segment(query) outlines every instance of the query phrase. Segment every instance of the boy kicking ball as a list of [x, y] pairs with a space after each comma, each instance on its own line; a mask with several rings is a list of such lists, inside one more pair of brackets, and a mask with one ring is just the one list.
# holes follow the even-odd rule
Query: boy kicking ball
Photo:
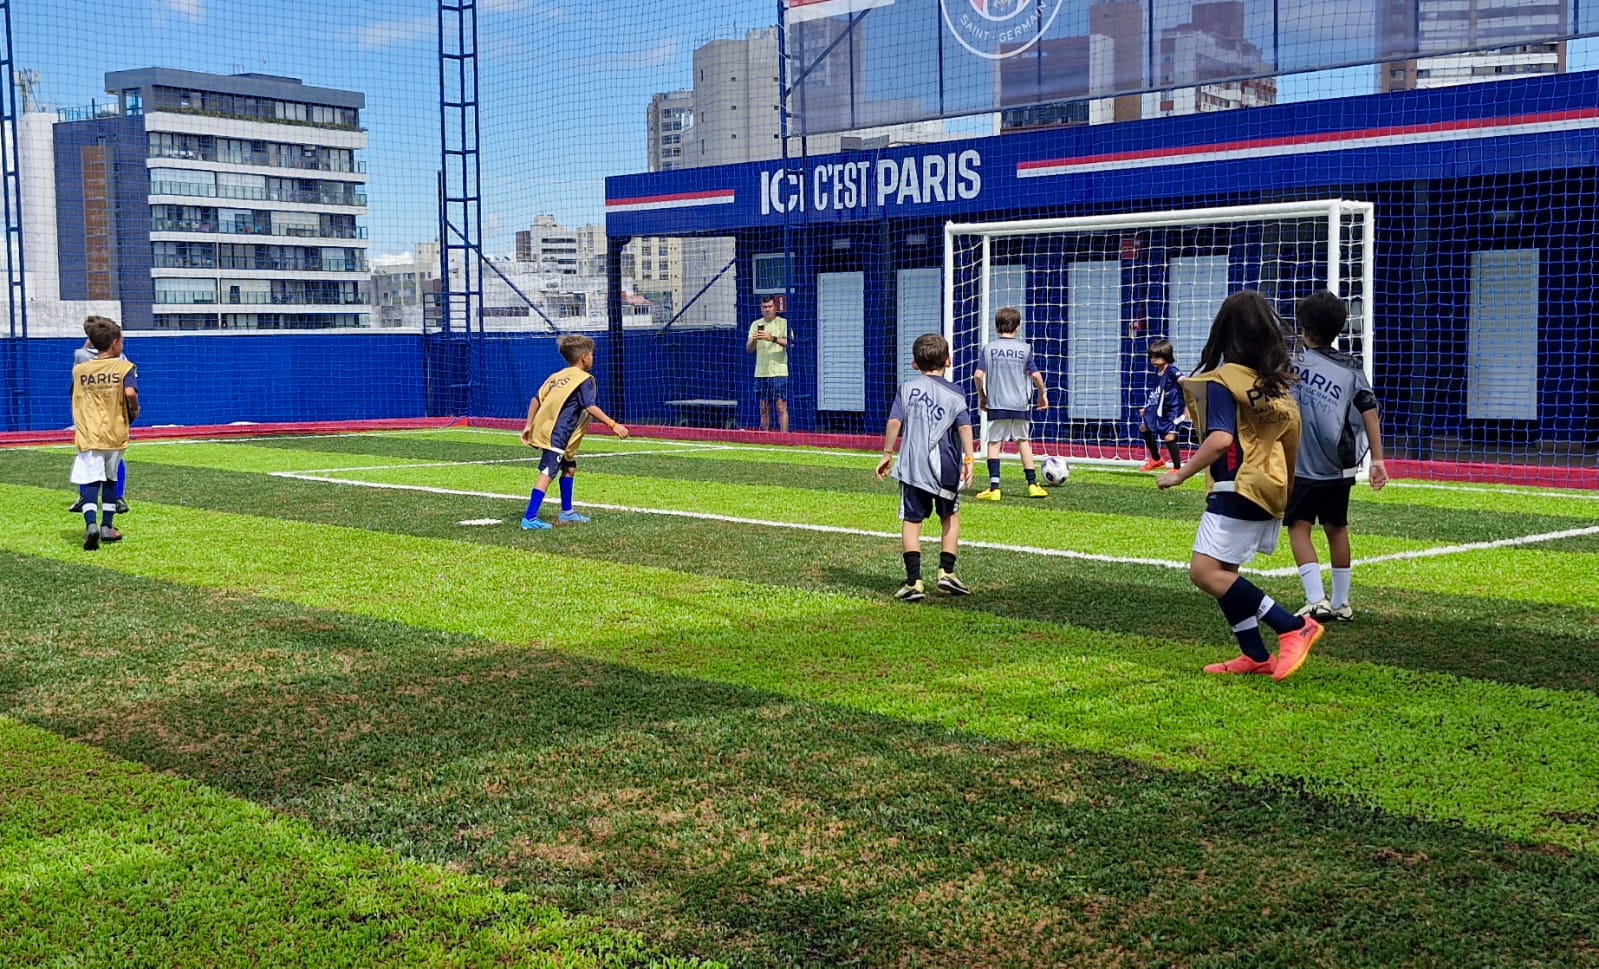
[[567, 524], [587, 523], [590, 519], [573, 510], [573, 492], [577, 452], [590, 421], [597, 418], [622, 440], [629, 436], [628, 428], [612, 419], [597, 405], [595, 383], [591, 373], [594, 363], [595, 342], [586, 336], [570, 335], [559, 339], [558, 348], [568, 366], [549, 377], [529, 405], [525, 426], [520, 436], [524, 444], [541, 449], [540, 474], [520, 526], [523, 530], [548, 530], [554, 526], [539, 517], [539, 512], [551, 481], [559, 477], [561, 498], [560, 522]]
[[[893, 477], [900, 482], [903, 558], [907, 580], [893, 595], [902, 602], [919, 602], [927, 597], [921, 571], [920, 541], [923, 521], [935, 513], [942, 523], [942, 540], [936, 589], [948, 595], [969, 595], [971, 590], [954, 575], [959, 535], [959, 492], [970, 483], [973, 461], [972, 421], [965, 393], [943, 376], [950, 363], [949, 345], [941, 335], [929, 333], [916, 338], [912, 353], [919, 376], [902, 383], [886, 425], [883, 454], [875, 472], [879, 481], [886, 478], [893, 463]], [[895, 445], [904, 431], [898, 462], [894, 464]]]

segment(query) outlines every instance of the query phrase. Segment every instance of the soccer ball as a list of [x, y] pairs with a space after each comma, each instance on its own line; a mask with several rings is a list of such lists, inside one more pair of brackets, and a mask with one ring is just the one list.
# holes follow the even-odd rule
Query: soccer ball
[[1064, 457], [1057, 455], [1044, 458], [1041, 469], [1043, 481], [1050, 486], [1062, 486], [1068, 481], [1070, 474], [1070, 468]]

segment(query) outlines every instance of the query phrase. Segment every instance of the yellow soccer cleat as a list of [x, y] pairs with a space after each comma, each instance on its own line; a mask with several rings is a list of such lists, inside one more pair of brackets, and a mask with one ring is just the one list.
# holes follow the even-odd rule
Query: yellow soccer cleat
[[1000, 501], [1002, 497], [1002, 491], [998, 488], [990, 488], [974, 495], [974, 500], [985, 501]]
[[1028, 486], [1028, 496], [1032, 498], [1048, 498], [1049, 492], [1040, 485], [1033, 483]]

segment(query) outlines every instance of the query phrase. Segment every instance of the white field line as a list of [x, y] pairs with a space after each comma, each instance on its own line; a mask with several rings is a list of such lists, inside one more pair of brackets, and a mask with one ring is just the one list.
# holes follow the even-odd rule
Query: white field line
[[[465, 461], [458, 461], [360, 466], [344, 466], [305, 470], [295, 473], [305, 475], [327, 474], [341, 472], [404, 470], [437, 468], [442, 467], [498, 465], [539, 462], [541, 455], [535, 454], [527, 457]], [[585, 460], [600, 458], [625, 457], [649, 454], [681, 454], [684, 448], [646, 449], [613, 452], [581, 453], [581, 458]], [[270, 472], [274, 474], [286, 474], [289, 472]], [[709, 451], [716, 448], [703, 448]]]
[[[1599, 534], [1599, 525], [1495, 540], [1397, 552], [1355, 560], [1353, 565], [1362, 567], [1384, 563], [1463, 554], [1483, 550], [1523, 546]], [[739, 517], [705, 513], [589, 502], [573, 502], [583, 507], [622, 512], [722, 522], [743, 525], [887, 539], [899, 538], [897, 533], [861, 529]], [[963, 540], [964, 546], [1022, 554], [1116, 564], [1142, 565], [1177, 570], [1188, 569], [1188, 562], [1135, 557], [1114, 556], [1068, 550], [969, 540]], [[409, 485], [355, 481], [300, 472], [274, 472], [272, 476], [351, 486], [520, 501], [525, 499], [520, 495]], [[1284, 578], [1297, 575], [1296, 567], [1279, 567], [1270, 569], [1244, 568], [1242, 572], [1269, 578]], [[939, 542], [938, 536], [923, 536], [925, 545]]]
[[[573, 501], [575, 506], [627, 513], [684, 518], [752, 526], [885, 539], [900, 539], [900, 533], [843, 527], [758, 519], [694, 512], [578, 501]], [[1111, 556], [1067, 550], [964, 540], [962, 546], [1025, 554], [1117, 564], [1136, 564], [1172, 569], [1188, 569], [1188, 563], [1155, 559]], [[350, 486], [391, 490], [413, 491], [434, 494], [509, 500], [521, 502], [527, 499], [522, 495], [352, 480], [315, 475], [309, 473], [280, 471], [269, 473], [274, 477]], [[937, 544], [941, 539], [936, 535], [923, 536], [923, 544]], [[1297, 574], [1290, 568], [1288, 574]]]

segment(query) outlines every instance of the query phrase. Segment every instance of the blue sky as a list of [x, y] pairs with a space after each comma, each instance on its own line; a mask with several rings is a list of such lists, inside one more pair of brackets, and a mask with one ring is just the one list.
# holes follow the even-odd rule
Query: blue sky
[[[359, 90], [367, 95], [369, 224], [373, 254], [399, 253], [435, 236], [438, 127], [435, 3], [423, 0], [13, 0], [14, 49], [17, 66], [40, 72], [39, 98], [59, 106], [78, 106], [103, 96], [103, 75], [108, 71], [158, 66], [222, 73], [253, 71], [296, 76], [313, 85]], [[509, 251], [511, 233], [545, 212], [572, 226], [602, 220], [604, 176], [647, 168], [645, 109], [653, 92], [691, 87], [692, 51], [708, 39], [736, 37], [777, 20], [777, 0], [650, 0], [646, 3], [602, 4], [587, 0], [479, 0], [485, 241], [491, 252]], [[1279, 88], [1285, 101], [1370, 92], [1372, 67], [1283, 77]], [[1569, 52], [1572, 70], [1599, 66], [1595, 43], [1581, 40]], [[1346, 6], [1354, 0], [1317, 0], [1327, 6]]]

